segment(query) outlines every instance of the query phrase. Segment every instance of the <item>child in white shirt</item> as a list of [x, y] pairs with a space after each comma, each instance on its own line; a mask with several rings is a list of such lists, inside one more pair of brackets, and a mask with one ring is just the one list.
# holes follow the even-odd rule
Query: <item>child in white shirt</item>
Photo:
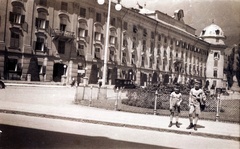
[[172, 122], [174, 115], [175, 111], [176, 113], [176, 127], [180, 128], [178, 127], [180, 127], [178, 122], [180, 110], [180, 105], [182, 101], [182, 93], [181, 95], [179, 86], [177, 86], [173, 89], [175, 90], [170, 94], [170, 101], [169, 99], [170, 103], [170, 123], [168, 127], [171, 127], [172, 126]]

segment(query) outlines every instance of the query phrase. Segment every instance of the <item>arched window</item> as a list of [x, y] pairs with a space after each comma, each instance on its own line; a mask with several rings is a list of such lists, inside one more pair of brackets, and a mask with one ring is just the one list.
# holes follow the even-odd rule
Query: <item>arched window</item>
[[68, 21], [66, 17], [60, 17], [60, 29], [61, 31], [65, 31], [66, 29], [67, 23]]
[[219, 59], [220, 57], [220, 56], [219, 52], [214, 52], [214, 59]]
[[39, 12], [38, 15], [38, 16], [35, 21], [35, 25], [37, 29], [47, 29], [49, 25], [49, 21], [47, 19], [47, 14], [43, 12]]
[[18, 24], [23, 24], [25, 21], [25, 15], [22, 15], [22, 8], [17, 6], [14, 6], [12, 12], [10, 12], [9, 20], [11, 23]]

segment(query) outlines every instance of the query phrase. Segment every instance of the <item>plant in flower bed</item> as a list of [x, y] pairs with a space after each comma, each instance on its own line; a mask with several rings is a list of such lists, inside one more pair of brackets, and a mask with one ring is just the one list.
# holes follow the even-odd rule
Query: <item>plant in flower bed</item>
[[[154, 108], [154, 103], [156, 90], [158, 94], [158, 96], [157, 101], [158, 99], [157, 106], [158, 110], [161, 106], [161, 109], [164, 103], [164, 109], [167, 109], [168, 106], [169, 108], [169, 104], [167, 107], [167, 105], [169, 98], [170, 93], [173, 91], [174, 86], [172, 85], [165, 85], [165, 86], [161, 84], [152, 84], [154, 85], [150, 85], [144, 88], [140, 88], [129, 90], [128, 89], [127, 99], [123, 99], [122, 102], [124, 104], [131, 106], [133, 106], [145, 108]], [[165, 107], [166, 104], [166, 108]]]
[[[158, 94], [157, 99], [157, 109], [163, 109], [168, 110], [169, 108], [169, 97], [174, 88], [174, 85], [170, 84], [167, 85], [155, 84], [154, 85], [150, 85], [144, 88], [140, 88], [128, 90], [127, 96], [128, 98], [122, 100], [122, 104], [138, 107], [152, 109], [154, 108], [155, 92], [157, 91]], [[182, 95], [183, 100], [181, 104], [181, 108], [184, 112], [185, 111], [189, 110], [188, 103], [189, 105], [189, 98], [190, 86], [188, 85], [182, 85], [181, 83], [180, 87]], [[216, 110], [216, 100], [208, 97], [206, 104], [205, 112], [215, 112]]]

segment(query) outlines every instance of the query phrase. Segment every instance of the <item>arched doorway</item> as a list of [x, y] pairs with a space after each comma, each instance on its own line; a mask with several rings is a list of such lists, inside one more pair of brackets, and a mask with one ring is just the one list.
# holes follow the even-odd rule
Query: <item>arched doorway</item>
[[158, 82], [158, 74], [155, 72], [154, 71], [152, 78], [152, 84], [157, 84]]
[[116, 84], [115, 80], [117, 79], [117, 67], [114, 67], [112, 70], [112, 74], [111, 79], [112, 85], [115, 85]]
[[133, 70], [131, 69], [129, 69], [128, 72], [128, 78], [126, 79], [130, 80], [134, 80], [135, 76], [135, 74]]
[[147, 74], [143, 73], [140, 73], [140, 85], [142, 86], [146, 85], [144, 84], [147, 83]]
[[64, 68], [64, 64], [60, 63], [55, 63], [53, 67], [53, 81], [57, 82], [61, 82], [61, 81], [62, 74], [63, 76], [65, 72], [66, 73], [67, 66], [66, 68]]
[[89, 84], [97, 84], [98, 82], [99, 77], [98, 79], [98, 77], [99, 69], [96, 64], [93, 64], [92, 66], [90, 75], [89, 80]]
[[164, 74], [162, 75], [163, 79], [163, 84], [168, 84], [169, 82], [169, 75], [168, 74]]

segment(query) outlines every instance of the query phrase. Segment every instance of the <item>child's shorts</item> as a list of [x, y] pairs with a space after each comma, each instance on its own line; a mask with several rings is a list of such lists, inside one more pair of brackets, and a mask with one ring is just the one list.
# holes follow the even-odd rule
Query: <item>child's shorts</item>
[[176, 110], [179, 114], [180, 112], [180, 106], [176, 105], [170, 107], [170, 112], [175, 112]]
[[189, 114], [193, 114], [194, 113], [200, 115], [201, 113], [200, 109], [200, 105], [190, 105]]

